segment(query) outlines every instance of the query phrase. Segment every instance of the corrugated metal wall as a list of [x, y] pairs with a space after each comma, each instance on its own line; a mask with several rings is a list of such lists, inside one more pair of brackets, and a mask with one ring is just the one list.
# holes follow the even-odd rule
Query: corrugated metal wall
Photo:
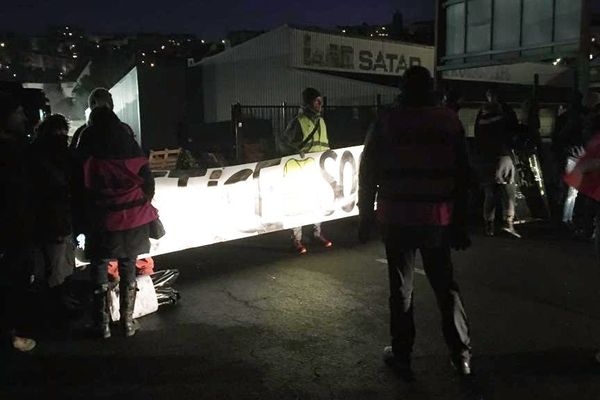
[[137, 68], [135, 67], [110, 89], [113, 98], [114, 106], [114, 111], [121, 120], [129, 125], [133, 130], [137, 140], [142, 146], [141, 139], [140, 112]]
[[301, 49], [292, 50], [292, 36], [296, 30], [288, 27], [281, 27], [217, 55], [203, 60], [197, 68], [202, 68], [205, 123], [230, 120], [231, 105], [238, 102], [244, 105], [277, 105], [282, 103], [297, 104], [301, 103], [301, 92], [308, 85], [319, 89], [331, 105], [364, 105], [375, 104], [378, 93], [385, 100], [390, 100], [399, 93], [397, 88], [333, 76], [322, 73], [291, 67]]

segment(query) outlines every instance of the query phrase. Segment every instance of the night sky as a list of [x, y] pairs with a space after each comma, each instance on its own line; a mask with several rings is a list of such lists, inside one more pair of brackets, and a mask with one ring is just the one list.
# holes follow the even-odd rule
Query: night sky
[[42, 32], [49, 25], [76, 25], [88, 32], [137, 32], [192, 33], [208, 39], [219, 39], [229, 30], [247, 29], [256, 30], [270, 29], [286, 23], [327, 27], [362, 23], [377, 24], [389, 23], [395, 10], [402, 10], [406, 21], [434, 19], [434, 0], [299, 0], [288, 1], [276, 0], [176, 0], [170, 1], [148, 0], [106, 1], [84, 0], [3, 0], [0, 9], [0, 30], [31, 33]]

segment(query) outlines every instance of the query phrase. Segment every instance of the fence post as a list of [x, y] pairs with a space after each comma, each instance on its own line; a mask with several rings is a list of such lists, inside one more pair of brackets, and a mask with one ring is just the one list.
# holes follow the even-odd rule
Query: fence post
[[231, 109], [231, 119], [233, 127], [233, 132], [235, 144], [235, 157], [236, 163], [240, 163], [242, 153], [240, 143], [240, 134], [241, 112], [241, 105], [239, 102], [235, 104], [232, 104]]
[[275, 133], [277, 134], [281, 134], [285, 129], [287, 125], [287, 102], [283, 101], [285, 102], [282, 102], [282, 116], [281, 114], [282, 119], [280, 124], [279, 125], [279, 132]]

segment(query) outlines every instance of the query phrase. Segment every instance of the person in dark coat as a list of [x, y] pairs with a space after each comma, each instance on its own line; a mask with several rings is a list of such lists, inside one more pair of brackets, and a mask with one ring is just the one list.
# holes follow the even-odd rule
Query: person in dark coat
[[502, 202], [504, 225], [501, 229], [516, 239], [521, 237], [514, 227], [515, 208], [516, 202], [515, 168], [511, 155], [513, 148], [513, 141], [518, 129], [518, 121], [515, 113], [508, 105], [500, 100], [497, 93], [491, 89], [486, 92], [487, 101], [477, 115], [475, 126], [475, 140], [476, 150], [479, 160], [479, 172], [485, 195], [484, 207], [485, 234], [492, 237], [495, 232], [494, 222], [496, 211], [496, 192], [500, 193]]
[[[99, 87], [92, 90], [88, 99], [88, 108], [93, 111], [93, 110], [100, 107], [108, 108], [113, 111], [114, 105], [112, 96], [108, 89]], [[76, 150], [79, 145], [83, 131], [89, 126], [89, 122], [79, 127], [74, 133], [69, 145], [69, 149]], [[133, 136], [135, 135], [132, 129], [129, 125], [122, 123], [123, 127]]]
[[[359, 239], [362, 243], [368, 240], [371, 227], [376, 220], [381, 225], [388, 263], [390, 291], [390, 326], [392, 341], [384, 350], [384, 360], [403, 374], [412, 376], [410, 365], [415, 333], [413, 310], [414, 269], [417, 249], [421, 254], [425, 271], [437, 298], [442, 318], [442, 330], [451, 354], [451, 360], [460, 375], [469, 375], [471, 371], [471, 353], [469, 327], [458, 286], [453, 276], [451, 249], [466, 249], [470, 244], [466, 226], [469, 177], [469, 171], [464, 130], [455, 112], [445, 107], [436, 107], [433, 92], [433, 82], [429, 71], [423, 67], [411, 67], [406, 71], [401, 105], [381, 114], [366, 139], [359, 172], [359, 208], [360, 214]], [[377, 210], [375, 214], [374, 205], [377, 197]]]
[[34, 225], [31, 201], [33, 195], [27, 168], [26, 119], [22, 106], [14, 96], [0, 92], [0, 334], [4, 342], [9, 341], [11, 347], [20, 351], [31, 351], [36, 345], [36, 341], [22, 336], [22, 332], [28, 323], [28, 315], [23, 305], [27, 303], [26, 293], [29, 287], [32, 270], [31, 252], [33, 245], [33, 233]]
[[43, 266], [42, 275], [45, 279], [48, 287], [55, 288], [63, 284], [66, 278], [72, 274], [75, 265], [72, 232], [71, 199], [71, 165], [70, 154], [68, 150], [68, 132], [69, 126], [65, 117], [59, 114], [55, 114], [46, 118], [37, 129], [37, 136], [31, 147], [31, 174], [35, 192], [34, 200], [36, 225], [35, 235], [36, 243]]
[[110, 337], [108, 305], [108, 280], [107, 271], [109, 260], [118, 259], [120, 280], [120, 305], [121, 323], [126, 336], [134, 335], [138, 325], [132, 318], [136, 292], [135, 263], [138, 255], [148, 253], [150, 249], [149, 232], [149, 224], [158, 219], [157, 210], [150, 204], [154, 194], [154, 182], [147, 159], [142, 150], [114, 113], [108, 107], [98, 107], [93, 110], [90, 116], [89, 125], [82, 133], [76, 154], [81, 166], [79, 183], [83, 191], [84, 222], [80, 223], [86, 238], [85, 249], [87, 258], [91, 261], [92, 278], [96, 285], [95, 296], [95, 314], [98, 329], [104, 338]]

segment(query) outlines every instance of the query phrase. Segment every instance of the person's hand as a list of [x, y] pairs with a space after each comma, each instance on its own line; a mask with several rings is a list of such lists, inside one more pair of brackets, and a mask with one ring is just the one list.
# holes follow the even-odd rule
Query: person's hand
[[471, 245], [471, 241], [467, 230], [465, 226], [460, 226], [452, 225], [450, 228], [450, 247], [455, 250], [464, 250], [468, 249]]
[[371, 234], [374, 223], [374, 217], [371, 215], [367, 216], [361, 215], [359, 220], [358, 239], [360, 243], [367, 243], [371, 238]]
[[512, 183], [514, 175], [514, 168], [515, 170], [514, 164], [510, 156], [501, 156], [498, 160], [496, 171], [496, 182], [504, 184], [507, 183]]
[[585, 153], [585, 147], [583, 146], [570, 146], [567, 152], [570, 157], [577, 158], [581, 158]]

